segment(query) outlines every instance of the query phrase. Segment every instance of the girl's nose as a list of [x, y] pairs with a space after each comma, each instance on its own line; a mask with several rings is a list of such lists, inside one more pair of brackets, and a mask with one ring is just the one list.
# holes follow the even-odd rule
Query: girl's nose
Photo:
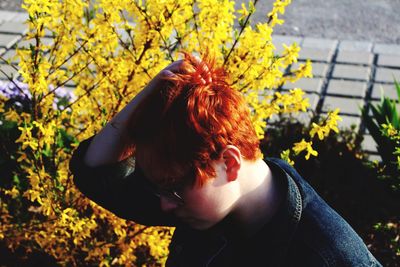
[[179, 205], [179, 204], [172, 200], [164, 196], [160, 196], [160, 202], [161, 210], [164, 212], [170, 212], [177, 208]]

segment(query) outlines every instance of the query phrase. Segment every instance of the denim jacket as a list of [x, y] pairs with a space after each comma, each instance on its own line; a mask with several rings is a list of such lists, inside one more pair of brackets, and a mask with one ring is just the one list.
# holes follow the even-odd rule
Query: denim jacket
[[346, 221], [331, 208], [295, 170], [283, 160], [272, 158], [265, 159], [273, 174], [281, 179], [287, 189], [286, 198], [277, 214], [255, 235], [245, 240], [231, 238], [220, 234], [216, 234], [213, 230], [199, 231], [192, 229], [177, 221], [171, 216], [162, 212], [157, 198], [147, 190], [145, 178], [139, 169], [134, 169], [133, 158], [129, 158], [118, 163], [92, 168], [84, 164], [83, 158], [91, 139], [91, 137], [81, 143], [74, 153], [70, 163], [70, 169], [74, 175], [74, 181], [77, 187], [89, 198], [122, 218], [134, 221], [141, 224], [155, 226], [174, 226], [176, 229], [169, 247], [170, 251], [166, 266], [171, 267], [197, 267], [264, 266], [302, 266], [306, 267], [329, 266], [363, 266], [367, 267], [382, 266], [368, 250], [363, 241]]

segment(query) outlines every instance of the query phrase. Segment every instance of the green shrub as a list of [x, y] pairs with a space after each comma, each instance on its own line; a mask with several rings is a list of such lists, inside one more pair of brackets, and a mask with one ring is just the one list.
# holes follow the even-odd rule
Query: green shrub
[[[378, 152], [382, 159], [382, 163], [376, 165], [380, 171], [379, 178], [386, 180], [393, 190], [400, 190], [400, 118], [396, 106], [396, 100], [392, 100], [382, 94], [380, 103], [376, 105], [369, 103], [366, 108], [362, 108], [362, 118], [366, 128], [376, 142]], [[400, 100], [400, 85], [396, 80], [395, 85], [399, 102]], [[372, 116], [369, 115], [369, 110], [372, 110]]]

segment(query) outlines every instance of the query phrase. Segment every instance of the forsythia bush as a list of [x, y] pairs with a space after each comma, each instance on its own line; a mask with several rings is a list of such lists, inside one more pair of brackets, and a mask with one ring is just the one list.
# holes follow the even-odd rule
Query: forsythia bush
[[[251, 27], [249, 19], [255, 10], [256, 0], [236, 11], [232, 0], [97, 0], [25, 0], [23, 6], [29, 14], [27, 39], [32, 44], [18, 49], [20, 81], [11, 78], [0, 99], [1, 165], [0, 198], [0, 240], [12, 250], [19, 248], [27, 252], [44, 251], [62, 265], [75, 266], [91, 265], [100, 266], [163, 265], [168, 252], [167, 248], [173, 228], [147, 227], [120, 219], [87, 199], [74, 187], [68, 165], [73, 149], [84, 139], [96, 133], [162, 69], [180, 56], [179, 51], [194, 53], [206, 51], [215, 56], [218, 64], [224, 65], [230, 77], [230, 84], [244, 94], [252, 111], [253, 122], [261, 139], [268, 120], [272, 115], [291, 114], [307, 110], [308, 102], [300, 88], [285, 93], [274, 92], [285, 83], [311, 76], [311, 65], [309, 61], [290, 72], [285, 72], [287, 66], [297, 61], [299, 47], [295, 44], [286, 45], [282, 55], [277, 55], [271, 37], [274, 25], [283, 23], [278, 15], [283, 13], [290, 0], [277, 0], [264, 22]], [[311, 141], [314, 136], [324, 138], [332, 129], [336, 131], [337, 112], [329, 114], [321, 125], [314, 124], [309, 139], [295, 144], [292, 153], [307, 152], [306, 157], [318, 154], [313, 150]], [[67, 83], [74, 83], [73, 93], [64, 90]], [[43, 41], [44, 37], [53, 39], [50, 45]], [[289, 160], [290, 151], [284, 151], [283, 156]]]

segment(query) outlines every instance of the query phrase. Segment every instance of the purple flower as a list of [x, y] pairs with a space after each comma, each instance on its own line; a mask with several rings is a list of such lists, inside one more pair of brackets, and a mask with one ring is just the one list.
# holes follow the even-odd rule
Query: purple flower
[[8, 82], [0, 81], [0, 94], [4, 96], [9, 99], [17, 99], [15, 98], [22, 99], [31, 99], [32, 97], [30, 92], [29, 91], [27, 84], [21, 82], [17, 80], [12, 81], [14, 82]]
[[[30, 92], [27, 84], [16, 80], [12, 81], [14, 82], [6, 81], [0, 81], [0, 95], [2, 95], [8, 99], [10, 104], [15, 106], [18, 108], [28, 108], [30, 104], [30, 100], [32, 99], [32, 95]], [[54, 109], [62, 110], [70, 103], [76, 100], [76, 96], [74, 94], [72, 90], [61, 87], [54, 89], [54, 86], [49, 86], [49, 90], [54, 90], [54, 95], [55, 95], [54, 101], [52, 105]]]
[[73, 101], [77, 98], [76, 97], [71, 89], [68, 89], [64, 87], [60, 87], [55, 90], [55, 96], [58, 98], [64, 98], [64, 97], [71, 101]]

